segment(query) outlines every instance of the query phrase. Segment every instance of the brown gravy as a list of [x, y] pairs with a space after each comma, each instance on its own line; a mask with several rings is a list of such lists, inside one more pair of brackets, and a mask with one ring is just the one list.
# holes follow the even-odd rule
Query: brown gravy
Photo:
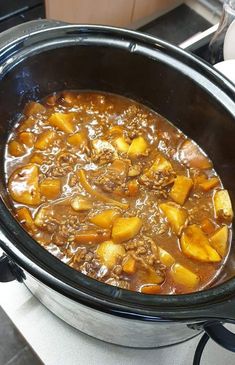
[[229, 250], [230, 225], [233, 214], [229, 197], [214, 169], [211, 162], [198, 146], [164, 118], [144, 106], [126, 98], [104, 93], [67, 91], [48, 96], [42, 103], [31, 102], [25, 108], [23, 116], [10, 135], [6, 150], [6, 167], [8, 188], [14, 209], [14, 214], [31, 236], [42, 246], [65, 263], [88, 276], [112, 285], [149, 294], [175, 294], [196, 291], [212, 284], [220, 270]]

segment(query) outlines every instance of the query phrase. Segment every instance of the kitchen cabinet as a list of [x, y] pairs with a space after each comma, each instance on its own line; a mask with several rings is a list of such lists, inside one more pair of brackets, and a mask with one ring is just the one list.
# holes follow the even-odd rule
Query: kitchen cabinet
[[144, 24], [183, 2], [179, 0], [45, 0], [46, 10], [46, 14], [47, 18], [65, 21], [72, 23], [79, 23], [102, 24], [117, 26], [121, 26], [133, 28]]

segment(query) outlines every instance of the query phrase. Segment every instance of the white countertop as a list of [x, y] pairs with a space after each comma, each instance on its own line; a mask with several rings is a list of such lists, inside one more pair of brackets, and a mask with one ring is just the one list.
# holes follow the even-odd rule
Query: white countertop
[[[31, 293], [24, 285], [17, 282], [0, 283], [0, 304], [22, 334], [41, 359], [47, 365], [155, 365], [191, 365], [196, 346], [201, 336], [198, 336], [191, 340], [178, 345], [160, 349], [148, 350], [142, 350], [126, 348], [105, 343], [94, 339], [74, 329], [48, 311]], [[201, 365], [219, 365], [223, 364], [230, 365], [235, 365], [235, 354], [225, 350], [215, 344], [210, 340], [205, 348], [202, 359]], [[235, 333], [235, 325], [230, 327]]]

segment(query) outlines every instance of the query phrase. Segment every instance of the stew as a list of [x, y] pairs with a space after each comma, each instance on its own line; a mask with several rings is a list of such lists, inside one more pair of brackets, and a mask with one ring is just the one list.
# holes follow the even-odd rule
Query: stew
[[213, 284], [222, 268], [229, 251], [233, 213], [229, 196], [209, 159], [197, 145], [163, 117], [142, 105], [123, 97], [105, 93], [65, 91], [48, 96], [41, 103], [32, 101], [26, 105], [22, 116], [9, 137], [6, 150], [6, 171], [8, 191], [12, 201], [14, 215], [32, 237], [60, 260], [86, 275], [111, 285], [148, 294], [176, 294], [197, 291]]

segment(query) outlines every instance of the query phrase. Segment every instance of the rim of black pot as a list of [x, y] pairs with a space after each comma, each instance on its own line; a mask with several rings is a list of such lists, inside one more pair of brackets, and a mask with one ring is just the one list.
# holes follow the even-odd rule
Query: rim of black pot
[[[191, 294], [169, 295], [147, 295], [119, 288], [105, 284], [89, 277], [71, 268], [52, 255], [42, 247], [20, 226], [2, 200], [0, 198], [0, 227], [5, 237], [2, 244], [3, 248], [12, 258], [18, 264], [30, 274], [53, 289], [70, 298], [81, 303], [105, 312], [122, 316], [133, 317], [145, 320], [173, 319], [182, 320], [189, 318], [197, 318], [197, 314], [200, 308], [215, 304], [230, 298], [235, 292], [235, 277], [217, 286]], [[111, 39], [119, 38], [128, 41], [126, 47], [130, 49], [130, 42], [138, 42], [148, 47], [151, 51], [156, 51], [179, 60], [192, 69], [200, 72], [222, 91], [227, 98], [221, 102], [234, 117], [235, 111], [234, 97], [235, 93], [235, 86], [231, 83], [217, 71], [194, 56], [176, 47], [156, 38], [133, 31], [106, 26], [86, 25], [58, 25], [43, 29], [35, 29], [32, 23], [37, 24], [37, 22], [31, 22], [29, 33], [22, 35], [5, 45], [4, 51], [8, 58], [13, 53], [18, 54], [19, 50], [24, 50], [24, 57], [27, 57], [26, 47], [32, 50], [32, 46], [36, 44], [34, 51], [39, 51], [42, 44], [53, 34], [53, 39], [59, 40], [61, 36], [80, 37], [86, 34], [86, 36], [103, 35]], [[3, 74], [8, 72], [15, 65], [6, 62]], [[20, 63], [17, 56], [14, 62]], [[27, 38], [27, 46], [23, 43]], [[19, 27], [15, 27], [16, 34]], [[59, 45], [54, 42], [52, 46]], [[39, 35], [42, 34], [41, 41]]]

